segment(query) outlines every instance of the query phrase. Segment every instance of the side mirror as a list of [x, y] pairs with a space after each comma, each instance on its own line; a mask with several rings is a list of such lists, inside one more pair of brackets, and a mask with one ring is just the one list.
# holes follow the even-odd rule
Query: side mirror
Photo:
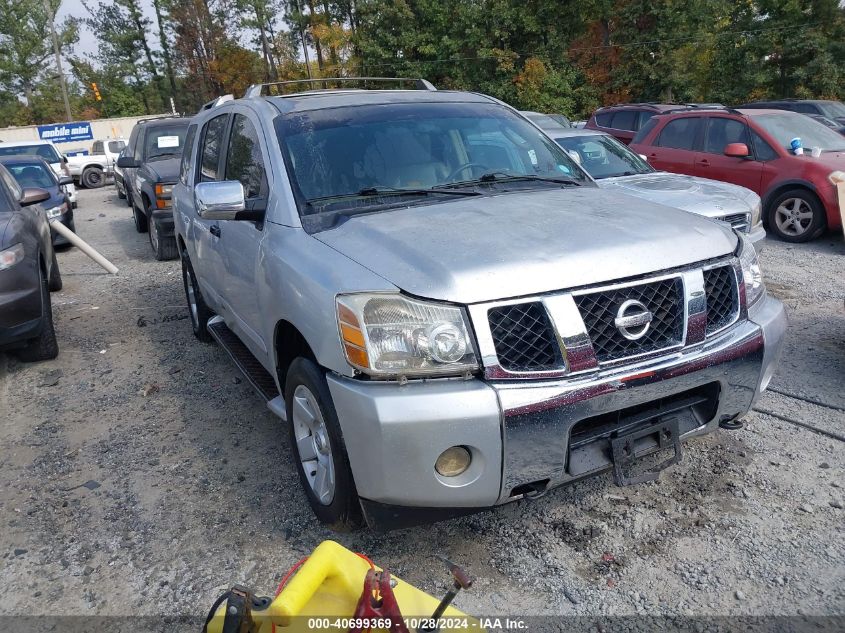
[[221, 181], [203, 182], [196, 185], [194, 194], [197, 214], [202, 218], [208, 220], [259, 220], [255, 212], [247, 211], [244, 190], [241, 181]]
[[59, 185], [61, 186], [74, 184], [74, 180], [72, 177], [68, 176], [61, 176], [59, 179]]
[[27, 207], [47, 200], [52, 196], [49, 192], [41, 188], [24, 188], [19, 203], [23, 207]]
[[745, 143], [729, 143], [724, 149], [724, 155], [729, 157], [742, 158], [748, 158], [750, 154], [748, 147]]
[[120, 156], [117, 161], [117, 166], [121, 168], [134, 168], [138, 167], [138, 163], [133, 156]]

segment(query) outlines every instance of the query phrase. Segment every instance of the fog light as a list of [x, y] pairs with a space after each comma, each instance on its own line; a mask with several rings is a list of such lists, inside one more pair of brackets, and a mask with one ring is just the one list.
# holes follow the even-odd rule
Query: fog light
[[443, 451], [436, 461], [435, 466], [436, 471], [441, 475], [447, 477], [454, 477], [459, 475], [467, 470], [471, 462], [471, 454], [464, 446], [454, 446]]

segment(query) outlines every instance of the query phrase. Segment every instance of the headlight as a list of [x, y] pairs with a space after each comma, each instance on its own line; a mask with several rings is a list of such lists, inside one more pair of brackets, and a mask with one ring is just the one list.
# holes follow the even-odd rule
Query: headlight
[[828, 179], [833, 185], [837, 185], [841, 183], [845, 183], [845, 172], [837, 170], [832, 172], [828, 175]]
[[756, 252], [752, 243], [744, 234], [737, 233], [741, 241], [741, 249], [739, 256], [746, 292], [746, 306], [749, 308], [764, 296], [765, 290], [762, 273], [758, 260]]
[[156, 197], [156, 207], [159, 209], [164, 209], [169, 207], [174, 184], [156, 184], [154, 188]]
[[339, 330], [348, 362], [355, 368], [374, 376], [457, 375], [478, 369], [476, 353], [462, 309], [452, 306], [409, 299], [397, 294], [353, 294], [337, 296], [337, 311]]
[[51, 219], [59, 217], [67, 211], [67, 207], [66, 203], [61, 203], [63, 204], [50, 208], [46, 209], [46, 214], [48, 219]]
[[0, 252], [0, 270], [4, 270], [10, 268], [24, 259], [24, 249], [23, 244], [19, 243], [1, 251]]
[[751, 226], [752, 228], [761, 222], [761, 218], [762, 208], [762, 204], [760, 198], [758, 197], [756, 204], [753, 206], [751, 214]]

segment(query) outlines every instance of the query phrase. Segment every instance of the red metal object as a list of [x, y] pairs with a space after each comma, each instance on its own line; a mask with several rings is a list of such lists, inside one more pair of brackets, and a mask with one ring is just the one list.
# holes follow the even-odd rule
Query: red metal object
[[[372, 620], [379, 619], [389, 619], [391, 624], [389, 630], [393, 633], [409, 633], [390, 584], [390, 573], [386, 570], [379, 572], [371, 568], [367, 573], [364, 581], [363, 590], [352, 619]], [[361, 633], [363, 628], [350, 628], [350, 633]]]

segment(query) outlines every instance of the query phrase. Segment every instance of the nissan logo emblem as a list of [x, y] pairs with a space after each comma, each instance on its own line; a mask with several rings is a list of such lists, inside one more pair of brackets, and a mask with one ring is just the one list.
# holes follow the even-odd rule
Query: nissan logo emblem
[[627, 339], [633, 341], [640, 339], [648, 332], [653, 316], [652, 314], [643, 303], [637, 300], [630, 299], [622, 303], [618, 310], [614, 323], [621, 335]]

